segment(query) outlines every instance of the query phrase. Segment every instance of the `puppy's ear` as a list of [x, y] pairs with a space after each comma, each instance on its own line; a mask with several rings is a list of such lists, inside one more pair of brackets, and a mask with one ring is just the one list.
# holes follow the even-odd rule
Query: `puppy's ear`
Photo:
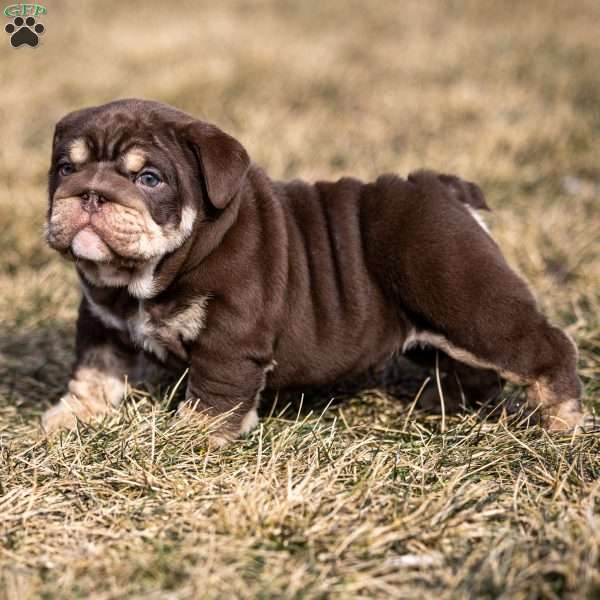
[[250, 165], [250, 159], [244, 147], [234, 138], [213, 125], [199, 121], [194, 121], [185, 128], [185, 137], [196, 156], [204, 182], [209, 200], [216, 208], [221, 209], [225, 208], [238, 192], [242, 185]]

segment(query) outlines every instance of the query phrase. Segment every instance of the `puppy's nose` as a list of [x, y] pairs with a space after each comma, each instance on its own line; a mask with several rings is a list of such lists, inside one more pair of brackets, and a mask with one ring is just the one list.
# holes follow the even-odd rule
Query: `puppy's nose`
[[106, 200], [96, 192], [92, 190], [84, 193], [80, 196], [82, 209], [87, 212], [90, 213], [98, 212]]

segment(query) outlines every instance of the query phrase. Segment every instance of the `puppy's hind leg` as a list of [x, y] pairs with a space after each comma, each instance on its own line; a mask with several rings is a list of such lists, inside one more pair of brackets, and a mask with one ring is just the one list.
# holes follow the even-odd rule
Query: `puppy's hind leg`
[[543, 424], [550, 430], [571, 430], [581, 422], [581, 385], [576, 373], [577, 351], [571, 339], [542, 315], [527, 285], [507, 264], [494, 240], [475, 221], [460, 202], [439, 202], [446, 193], [443, 180], [436, 180], [436, 174], [424, 173], [412, 180], [419, 193], [419, 219], [411, 233], [410, 241], [401, 248], [403, 258], [395, 288], [402, 304], [415, 327], [411, 335], [415, 341], [438, 348], [456, 360], [474, 367], [493, 370], [509, 381], [530, 386], [528, 398], [531, 406], [539, 411]]
[[[581, 385], [575, 371], [576, 354], [572, 342], [562, 331], [546, 323], [528, 334], [527, 338], [515, 343], [514, 348], [515, 355], [503, 354], [501, 349], [493, 358], [482, 358], [483, 351], [479, 352], [476, 343], [471, 351], [455, 344], [443, 335], [435, 332], [424, 330], [413, 333], [413, 338], [424, 344], [441, 350], [461, 363], [471, 366], [475, 372], [490, 374], [496, 371], [498, 384], [494, 386], [492, 380], [486, 379], [487, 383], [493, 386], [496, 395], [501, 390], [502, 378], [520, 385], [529, 385], [528, 394], [528, 405], [539, 412], [543, 425], [550, 430], [561, 431], [571, 430], [581, 423], [582, 417], [580, 397], [581, 393]], [[460, 392], [468, 399], [472, 390], [462, 388]], [[451, 399], [457, 395], [451, 385], [449, 389]], [[437, 396], [437, 390], [432, 388], [432, 393]]]

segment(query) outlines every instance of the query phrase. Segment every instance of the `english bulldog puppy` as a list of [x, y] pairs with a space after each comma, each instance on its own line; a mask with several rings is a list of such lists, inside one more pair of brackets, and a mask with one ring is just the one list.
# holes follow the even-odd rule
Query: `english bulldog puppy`
[[94, 418], [120, 406], [128, 381], [142, 379], [164, 368], [189, 370], [185, 406], [210, 417], [227, 414], [214, 441], [222, 444], [257, 425], [257, 404], [263, 388], [298, 388], [323, 385], [354, 376], [398, 353], [443, 369], [444, 377], [427, 392], [433, 402], [485, 401], [498, 394], [504, 380], [529, 386], [528, 400], [549, 430], [571, 430], [581, 421], [581, 385], [576, 373], [576, 349], [571, 339], [541, 314], [526, 283], [511, 269], [474, 210], [488, 208], [479, 187], [453, 176], [418, 170], [405, 179], [389, 173], [368, 184], [349, 177], [333, 182], [273, 181], [251, 160], [241, 143], [218, 128], [161, 103], [130, 98], [70, 113], [56, 125], [49, 176], [48, 244], [75, 262], [83, 293], [77, 326], [76, 359], [67, 393], [41, 419], [46, 433]]

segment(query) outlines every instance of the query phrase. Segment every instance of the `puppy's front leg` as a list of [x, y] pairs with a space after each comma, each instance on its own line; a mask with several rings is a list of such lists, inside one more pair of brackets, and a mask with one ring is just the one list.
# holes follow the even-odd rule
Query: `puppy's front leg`
[[74, 429], [78, 419], [87, 423], [94, 417], [103, 415], [120, 405], [126, 390], [125, 377], [133, 369], [135, 358], [134, 351], [129, 352], [111, 339], [115, 332], [111, 332], [90, 313], [85, 298], [81, 303], [77, 325], [76, 362], [66, 393], [57, 404], [48, 409], [42, 416], [42, 427], [47, 435], [61, 428]]
[[216, 349], [208, 344], [201, 344], [193, 353], [190, 368], [189, 380], [185, 402], [179, 407], [179, 414], [185, 416], [191, 411], [212, 417], [228, 414], [217, 430], [211, 437], [211, 442], [218, 446], [223, 445], [254, 428], [258, 424], [257, 407], [261, 392], [265, 387], [267, 374], [272, 367], [272, 363], [251, 358], [248, 354], [233, 351], [234, 346]]

